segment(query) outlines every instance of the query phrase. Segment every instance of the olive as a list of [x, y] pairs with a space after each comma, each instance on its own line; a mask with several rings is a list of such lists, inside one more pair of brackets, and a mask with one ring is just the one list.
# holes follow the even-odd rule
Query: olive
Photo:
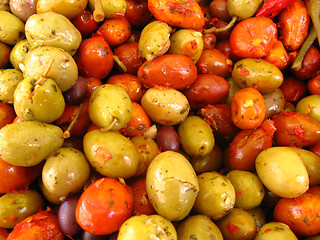
[[37, 0], [10, 0], [10, 9], [13, 14], [18, 17], [24, 22], [26, 22], [29, 17], [34, 14], [36, 14], [36, 10]]
[[178, 152], [180, 147], [180, 142], [178, 134], [175, 129], [171, 126], [161, 126], [160, 128], [159, 126], [156, 136], [156, 141], [159, 146], [161, 149], [161, 151], [165, 151], [169, 150]]
[[20, 69], [20, 64], [23, 64], [25, 58], [28, 52], [30, 51], [31, 47], [27, 39], [22, 39], [24, 40], [21, 40], [15, 44], [10, 53], [10, 62], [15, 69], [22, 71], [21, 67]]
[[255, 240], [268, 240], [272, 239], [283, 240], [289, 239], [292, 240], [298, 240], [298, 238], [296, 236], [289, 227], [285, 223], [279, 222], [269, 222], [265, 224], [259, 229], [259, 230], [256, 235]]
[[23, 80], [23, 75], [21, 71], [14, 69], [0, 69], [0, 100], [6, 103], [12, 104], [14, 100], [14, 92], [19, 83]]
[[79, 75], [75, 83], [70, 89], [63, 93], [66, 103], [69, 104], [75, 105], [79, 104], [83, 101], [87, 94], [87, 84], [85, 78]]
[[21, 40], [24, 39], [25, 35], [24, 33], [25, 31], [25, 24], [16, 16], [10, 12], [6, 11], [0, 10], [0, 41], [8, 45], [14, 45]]
[[320, 122], [320, 95], [310, 95], [308, 96], [303, 98], [297, 103], [296, 107], [296, 111], [301, 113]]

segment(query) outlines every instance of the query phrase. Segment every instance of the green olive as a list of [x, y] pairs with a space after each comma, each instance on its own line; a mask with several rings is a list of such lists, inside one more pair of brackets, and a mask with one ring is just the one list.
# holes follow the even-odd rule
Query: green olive
[[320, 122], [320, 95], [309, 95], [309, 96], [302, 98], [296, 105], [296, 111], [301, 113]]
[[132, 116], [133, 110], [132, 102], [129, 95], [123, 87], [117, 85], [111, 84], [104, 84], [104, 85], [97, 87], [93, 92], [90, 98], [88, 109], [90, 118], [93, 123], [102, 128], [110, 128], [110, 130], [119, 130], [123, 127], [128, 123]]
[[37, 13], [43, 13], [51, 11], [61, 14], [65, 16], [69, 19], [73, 19], [80, 15], [85, 9], [88, 3], [88, 0], [76, 0], [78, 1], [70, 0], [57, 0], [53, 1], [43, 0], [37, 0], [37, 2], [36, 9]]
[[90, 173], [90, 166], [84, 154], [79, 150], [74, 148], [68, 147], [64, 147], [59, 149], [47, 158], [42, 170], [42, 181], [45, 187], [52, 193], [61, 197], [66, 197], [76, 193], [82, 189], [89, 177]]
[[235, 205], [236, 195], [235, 190], [231, 182], [227, 177], [222, 175], [215, 171], [210, 172], [205, 172], [198, 176], [199, 188], [200, 189], [194, 205], [194, 210], [198, 213], [203, 214], [215, 220], [220, 219], [226, 215], [229, 211], [233, 209]]
[[198, 180], [190, 162], [180, 153], [171, 151], [165, 151], [157, 155], [150, 164], [146, 174], [146, 187], [148, 196], [152, 205], [158, 214], [171, 221], [176, 221], [184, 219], [188, 215], [192, 208], [199, 190]]
[[0, 41], [6, 44], [10, 45], [14, 45], [25, 37], [25, 24], [17, 17], [8, 11], [0, 10]]
[[261, 152], [257, 157], [255, 163], [257, 173], [260, 179], [266, 188], [267, 188], [273, 193], [281, 197], [290, 198], [297, 197], [308, 190], [309, 186], [309, 178], [308, 173], [300, 156], [294, 151], [288, 147], [271, 147]]
[[42, 181], [42, 180], [41, 176], [38, 181], [38, 184], [41, 192], [45, 199], [49, 202], [55, 205], [60, 205], [65, 198], [63, 197], [61, 197], [49, 191], [44, 185]]
[[186, 97], [179, 91], [175, 89], [171, 88], [149, 88], [143, 96], [141, 100], [141, 104], [144, 109], [148, 115], [153, 121], [163, 125], [175, 125], [180, 123], [185, 120], [189, 113], [190, 109], [189, 103]]
[[245, 210], [238, 208], [233, 208], [230, 213], [227, 214], [224, 218], [217, 222], [217, 224], [222, 233], [224, 240], [251, 240], [255, 238], [257, 228], [256, 226], [256, 222], [251, 214], [250, 214]]
[[276, 89], [270, 92], [262, 94], [265, 101], [266, 107], [266, 112], [265, 119], [270, 118], [274, 115], [281, 113], [284, 108], [285, 108], [286, 102], [285, 98], [281, 89], [279, 88]]
[[24, 190], [22, 191], [6, 193], [0, 197], [0, 227], [7, 228], [13, 228], [16, 224], [20, 222], [26, 218], [34, 214], [44, 207], [44, 201], [41, 195], [37, 191], [33, 190]]
[[227, 79], [230, 84], [230, 86], [227, 98], [225, 99], [225, 103], [231, 106], [231, 104], [233, 96], [235, 93], [236, 92], [241, 89], [236, 83], [232, 77], [231, 77]]
[[184, 221], [180, 223], [177, 229], [177, 233], [178, 237], [179, 240], [206, 239], [223, 240], [223, 237], [220, 230], [216, 224], [208, 217], [204, 215], [198, 214], [200, 215], [194, 215], [185, 219]]
[[145, 26], [141, 33], [139, 40], [138, 47], [141, 54], [147, 61], [150, 61], [159, 56], [165, 54], [168, 50], [170, 46], [170, 34], [172, 30], [172, 29], [169, 25], [164, 22], [158, 21], [154, 21]]
[[279, 88], [283, 81], [283, 75], [280, 69], [271, 63], [267, 62], [266, 60], [253, 58], [245, 58], [240, 60], [235, 63], [232, 72], [232, 78], [240, 88], [254, 87], [262, 93], [266, 93]]
[[27, 39], [24, 39], [15, 44], [10, 53], [10, 61], [12, 65], [14, 68], [19, 70], [22, 71], [22, 70], [19, 65], [22, 64], [23, 64], [25, 58], [28, 52], [30, 51], [31, 47]]
[[137, 216], [133, 216], [126, 220], [119, 229], [119, 233], [116, 240], [147, 240], [154, 239], [173, 240], [177, 240], [177, 234], [174, 225], [168, 220], [161, 216], [157, 215], [141, 215]]
[[207, 155], [213, 150], [215, 143], [214, 135], [208, 123], [198, 116], [188, 116], [185, 121], [180, 124], [178, 128], [178, 133], [181, 145], [185, 152], [191, 156], [196, 157], [202, 157]]
[[0, 129], [0, 157], [5, 161], [16, 166], [23, 166], [27, 167], [36, 165], [62, 146], [64, 141], [62, 129], [55, 125], [43, 123], [35, 121], [25, 121], [21, 122], [17, 122], [8, 124]]
[[[125, 13], [127, 8], [127, 4], [125, 0], [101, 0], [101, 6], [106, 18], [112, 18], [116, 17], [117, 14]], [[89, 0], [89, 8], [92, 10], [96, 9], [95, 8], [95, 0]]]
[[25, 31], [26, 37], [30, 44], [33, 48], [39, 46], [45, 45], [50, 46], [61, 48], [66, 51], [73, 56], [76, 52], [80, 44], [82, 39], [80, 31], [74, 26], [68, 18], [60, 14], [53, 12], [45, 12], [47, 13], [35, 14], [29, 17], [25, 25]]
[[260, 205], [264, 197], [265, 192], [264, 187], [258, 176], [252, 172], [240, 170], [231, 170], [226, 176], [231, 182], [235, 189], [236, 193], [236, 198], [235, 207], [244, 209], [246, 210], [254, 208]]
[[203, 41], [202, 34], [201, 32], [190, 29], [180, 29], [171, 35], [170, 40], [171, 43], [169, 48], [168, 53], [173, 54], [180, 54], [184, 55], [188, 57], [195, 63], [197, 62], [201, 55], [203, 50]]
[[108, 177], [119, 178], [128, 178], [134, 176], [137, 170], [140, 158], [139, 154], [134, 144], [130, 140], [119, 133], [111, 131], [102, 131], [97, 129], [89, 132], [84, 136], [83, 142], [83, 146], [84, 152], [88, 160], [95, 170], [101, 174]]
[[[46, 77], [54, 79], [62, 92], [69, 90], [75, 83], [78, 77], [78, 69], [77, 65], [75, 61], [69, 53], [60, 48], [49, 46], [41, 46], [29, 51], [25, 57], [23, 64], [24, 66], [23, 73], [25, 77], [33, 76], [34, 77], [41, 77], [46, 71], [49, 67], [49, 70], [46, 75]], [[54, 60], [52, 63], [52, 59]]]
[[298, 240], [298, 239], [289, 227], [285, 223], [279, 222], [269, 222], [265, 224], [259, 229], [259, 230], [256, 235], [255, 240], [268, 240], [272, 239], [283, 240]]
[[19, 83], [23, 80], [23, 74], [19, 70], [13, 69], [0, 69], [0, 101], [2, 101], [6, 103], [12, 104], [14, 100], [14, 92]]
[[135, 145], [138, 152], [140, 156], [137, 170], [135, 174], [135, 176], [145, 175], [148, 168], [151, 162], [160, 152], [159, 146], [157, 144], [154, 139], [151, 138], [146, 136], [140, 135], [142, 136], [136, 136], [131, 138], [132, 143]]
[[260, 206], [258, 206], [258, 207], [250, 209], [247, 210], [248, 213], [252, 215], [256, 222], [257, 230], [259, 230], [261, 226], [262, 226], [266, 223], [267, 219], [266, 221], [266, 215], [263, 208]]
[[244, 19], [252, 17], [257, 11], [260, 7], [264, 1], [262, 0], [249, 0], [251, 1], [245, 0], [228, 0], [227, 3], [227, 8], [228, 12], [231, 17], [236, 16], [240, 19]]

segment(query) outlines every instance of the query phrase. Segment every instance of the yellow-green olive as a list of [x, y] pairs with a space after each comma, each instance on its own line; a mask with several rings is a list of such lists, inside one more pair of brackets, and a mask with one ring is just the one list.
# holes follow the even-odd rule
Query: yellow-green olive
[[241, 20], [242, 19], [244, 19], [252, 17], [260, 7], [261, 5], [264, 1], [262, 0], [249, 0], [251, 1], [245, 0], [228, 0], [227, 3], [227, 8], [228, 12], [231, 17], [236, 16]]
[[294, 151], [288, 147], [272, 147], [263, 151], [257, 156], [255, 164], [257, 173], [260, 179], [266, 188], [267, 188], [273, 193], [281, 197], [290, 198], [297, 197], [308, 190], [309, 186], [309, 178], [308, 173], [300, 156]]
[[320, 122], [320, 95], [309, 95], [309, 96], [302, 98], [296, 105], [296, 111], [301, 113]]
[[0, 69], [0, 101], [2, 101], [6, 103], [12, 104], [14, 99], [14, 92], [19, 83], [23, 80], [23, 75], [21, 71], [14, 69]]
[[177, 234], [174, 225], [170, 221], [163, 217], [158, 215], [141, 215], [137, 216], [133, 216], [128, 219], [124, 222], [120, 228], [118, 233], [117, 240], [147, 240], [154, 239], [173, 240], [177, 240]]
[[285, 223], [279, 222], [269, 222], [265, 224], [259, 229], [259, 230], [256, 235], [255, 240], [269, 240], [273, 239], [282, 240], [298, 240], [298, 238], [296, 236], [289, 227]]
[[178, 133], [181, 145], [185, 152], [191, 156], [196, 157], [202, 157], [207, 155], [213, 150], [215, 143], [215, 139], [212, 130], [207, 122], [198, 116], [188, 116], [185, 121], [180, 124], [178, 128]]
[[285, 98], [281, 89], [279, 88], [276, 89], [270, 92], [262, 94], [265, 101], [266, 107], [266, 112], [265, 119], [270, 118], [274, 115], [277, 114], [281, 113], [284, 108], [285, 108], [286, 102]]
[[264, 197], [265, 192], [264, 187], [262, 183], [257, 175], [251, 172], [242, 170], [231, 170], [226, 176], [231, 182], [235, 189], [236, 193], [236, 198], [235, 207], [244, 209], [246, 210], [254, 208], [260, 205]]
[[143, 96], [141, 100], [141, 104], [144, 109], [152, 121], [164, 125], [175, 125], [181, 123], [188, 116], [190, 109], [189, 103], [186, 97], [179, 91], [175, 89], [171, 88], [149, 88]]
[[[117, 14], [125, 13], [127, 8], [127, 4], [125, 0], [100, 0], [102, 9], [106, 18], [112, 18], [116, 17]], [[89, 8], [92, 10], [96, 9], [95, 8], [95, 4], [96, 0], [89, 0]]]
[[4, 194], [0, 198], [0, 227], [7, 228], [13, 228], [17, 224], [26, 218], [34, 214], [40, 210], [44, 206], [44, 202], [41, 194], [34, 190], [24, 190], [22, 191], [12, 192]]
[[231, 106], [231, 104], [233, 96], [235, 93], [236, 92], [241, 89], [236, 83], [232, 77], [231, 77], [227, 79], [230, 84], [230, 86], [227, 98], [225, 99], [225, 103]]
[[167, 24], [163, 22], [159, 21], [154, 21], [145, 26], [141, 33], [139, 40], [138, 47], [141, 54], [147, 61], [150, 61], [159, 56], [165, 54], [168, 50], [170, 46], [170, 34], [172, 30], [172, 28]]
[[129, 95], [123, 87], [113, 84], [104, 84], [104, 85], [97, 87], [93, 92], [90, 98], [88, 109], [90, 118], [93, 123], [102, 128], [109, 128], [112, 130], [119, 130], [123, 127], [128, 123], [132, 116], [133, 110], [132, 102]]
[[[77, 65], [75, 61], [70, 54], [62, 49], [57, 47], [47, 46], [42, 46], [29, 51], [26, 56], [23, 63], [24, 67], [23, 71], [24, 77], [34, 76], [40, 78], [46, 71], [50, 66], [50, 68], [46, 76], [55, 80], [58, 86], [62, 92], [66, 91], [72, 87], [75, 83], [78, 77], [78, 69]], [[51, 66], [52, 59], [54, 60]]]
[[199, 190], [198, 180], [190, 162], [180, 153], [171, 151], [166, 151], [157, 155], [150, 164], [146, 174], [146, 188], [148, 196], [152, 205], [158, 214], [171, 221], [176, 221], [184, 219], [188, 215], [192, 208]]
[[256, 222], [257, 230], [259, 230], [261, 226], [262, 226], [267, 222], [266, 217], [266, 215], [263, 208], [260, 206], [255, 208], [249, 209], [248, 208], [247, 212], [252, 215]]
[[41, 192], [41, 193], [47, 201], [55, 205], [60, 205], [65, 198], [63, 197], [61, 197], [49, 191], [44, 185], [42, 181], [42, 180], [41, 176], [38, 181], [39, 188]]
[[84, 154], [79, 150], [74, 148], [68, 147], [64, 147], [59, 149], [48, 157], [46, 160], [42, 170], [42, 181], [46, 189], [56, 195], [62, 197], [66, 197], [76, 193], [82, 189], [89, 177], [90, 173], [90, 166]]
[[61, 14], [65, 16], [69, 19], [73, 19], [80, 15], [85, 9], [88, 3], [88, 0], [76, 0], [78, 1], [70, 0], [57, 0], [53, 1], [47, 0], [37, 0], [37, 2], [36, 9], [37, 13], [43, 13], [51, 11], [54, 12]]
[[42, 161], [53, 152], [62, 146], [64, 141], [63, 132], [61, 128], [52, 124], [48, 124], [35, 121], [25, 121], [21, 122], [16, 122], [8, 124], [0, 129], [0, 157], [5, 161], [16, 166], [32, 166], [36, 165]]
[[216, 224], [208, 217], [204, 215], [198, 214], [199, 215], [194, 215], [185, 219], [185, 220], [181, 222], [177, 228], [177, 232], [178, 238], [179, 240], [206, 239], [223, 240], [223, 237], [220, 230]]
[[173, 54], [180, 54], [184, 55], [188, 57], [195, 63], [197, 62], [200, 57], [203, 50], [203, 41], [202, 34], [201, 32], [190, 29], [180, 29], [171, 35], [170, 40], [170, 47], [168, 51], [168, 53]]
[[251, 215], [245, 210], [238, 208], [233, 208], [224, 218], [217, 222], [217, 225], [221, 231], [224, 240], [251, 240], [255, 238], [257, 228], [256, 227], [256, 223], [252, 215]]
[[194, 205], [194, 210], [198, 213], [203, 214], [215, 220], [220, 219], [225, 216], [228, 212], [234, 208], [236, 196], [235, 190], [231, 182], [226, 176], [222, 175], [215, 171], [210, 172], [206, 172], [198, 176], [199, 188], [200, 189]]
[[309, 186], [314, 186], [320, 184], [320, 157], [314, 153], [308, 150], [300, 148], [292, 147], [290, 147], [290, 149], [296, 152], [300, 157], [303, 162], [304, 166], [305, 166], [309, 176]]
[[83, 146], [84, 152], [88, 160], [94, 169], [101, 174], [108, 177], [119, 178], [128, 178], [134, 176], [137, 170], [139, 162], [140, 157], [138, 152], [134, 144], [130, 140], [119, 133], [111, 131], [102, 131], [98, 129], [88, 132], [84, 137], [83, 142]]
[[23, 64], [25, 58], [28, 52], [30, 51], [31, 47], [27, 39], [24, 39], [15, 44], [10, 53], [10, 62], [14, 68], [19, 70], [22, 71], [22, 70], [19, 65], [22, 64]]
[[33, 48], [39, 46], [44, 45], [62, 48], [63, 49], [73, 56], [76, 52], [80, 44], [82, 39], [80, 31], [74, 26], [68, 18], [60, 14], [53, 12], [45, 12], [47, 13], [35, 14], [29, 17], [25, 25], [25, 31], [26, 37], [30, 44]]
[[14, 45], [25, 37], [25, 24], [17, 17], [8, 11], [0, 10], [0, 41], [6, 44], [10, 45]]
[[232, 78], [240, 88], [254, 87], [262, 93], [266, 93], [279, 88], [283, 81], [283, 75], [280, 69], [271, 63], [267, 62], [266, 60], [253, 58], [245, 58], [240, 60], [235, 63], [232, 72]]

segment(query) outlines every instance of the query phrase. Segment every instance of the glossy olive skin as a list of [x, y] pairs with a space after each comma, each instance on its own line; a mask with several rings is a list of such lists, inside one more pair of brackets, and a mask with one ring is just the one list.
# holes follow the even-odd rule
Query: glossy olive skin
[[14, 99], [14, 92], [17, 86], [23, 79], [23, 74], [19, 70], [13, 69], [1, 69], [0, 72], [0, 79], [1, 83], [0, 88], [0, 100], [3, 102], [7, 103], [12, 104]]
[[264, 186], [272, 192], [280, 197], [291, 198], [297, 197], [308, 190], [309, 186], [309, 177], [306, 169], [300, 156], [294, 151], [287, 147], [272, 147], [263, 151], [257, 156], [255, 164], [257, 173]]
[[139, 41], [138, 47], [141, 54], [147, 61], [150, 61], [161, 55], [165, 54], [168, 50], [170, 46], [170, 40], [169, 40], [172, 29], [169, 25], [164, 22], [159, 21], [155, 21], [150, 23], [146, 26], [143, 29], [140, 36]]
[[[73, 56], [80, 45], [82, 39], [80, 31], [73, 25], [69, 19], [62, 15], [54, 12], [45, 12], [47, 13], [35, 14], [29, 17], [25, 25], [25, 31], [26, 37], [32, 47], [35, 47], [43, 45], [47, 45], [55, 47], [59, 47], [66, 51]], [[37, 28], [34, 27], [36, 24]]]
[[[102, 9], [104, 13], [106, 18], [114, 18], [117, 14], [121, 14], [126, 12], [126, 10], [127, 6], [126, 1], [122, 0], [118, 1], [112, 0], [103, 0], [105, 1], [101, 1]], [[89, 0], [88, 5], [91, 10], [94, 10], [95, 8], [95, 0]]]
[[282, 111], [285, 107], [286, 101], [283, 93], [281, 89], [279, 88], [276, 89], [270, 92], [266, 93], [263, 94], [263, 98], [264, 98], [266, 106], [266, 112], [265, 119], [271, 118], [274, 115], [281, 113]]
[[191, 238], [198, 239], [210, 239], [223, 240], [223, 237], [220, 230], [216, 224], [208, 217], [204, 215], [198, 214], [199, 215], [194, 215], [187, 218], [182, 222], [178, 225], [177, 231], [178, 239], [184, 240], [193, 239]]
[[196, 157], [202, 157], [208, 155], [212, 150], [215, 144], [215, 139], [212, 131], [208, 123], [198, 116], [188, 116], [185, 121], [180, 124], [178, 128], [178, 133], [181, 145], [185, 152], [191, 156]]
[[63, 147], [59, 149], [46, 159], [42, 172], [42, 181], [45, 187], [52, 193], [61, 197], [66, 197], [76, 193], [82, 189], [89, 177], [90, 171], [90, 167], [88, 162], [84, 154], [80, 151], [74, 148]]
[[257, 175], [251, 172], [242, 170], [231, 170], [226, 176], [231, 182], [235, 189], [236, 193], [236, 198], [235, 207], [247, 210], [254, 208], [260, 205], [264, 197], [265, 189], [264, 191], [264, 186], [260, 180]]
[[118, 130], [125, 126], [131, 118], [133, 110], [132, 103], [129, 95], [123, 87], [113, 84], [104, 84], [104, 85], [97, 87], [93, 92], [90, 98], [88, 109], [90, 118], [93, 123], [100, 127], [105, 128], [110, 127], [111, 130]]
[[233, 208], [230, 213], [221, 220], [217, 222], [217, 224], [222, 233], [224, 239], [227, 240], [249, 240], [253, 239], [256, 234], [256, 223], [253, 217], [247, 211], [240, 208]]
[[278, 88], [282, 84], [283, 80], [283, 75], [279, 68], [272, 64], [262, 59], [250, 58], [244, 58], [235, 63], [232, 72], [232, 78], [240, 88], [252, 87], [256, 87], [261, 93], [269, 92]]
[[10, 62], [14, 68], [21, 71], [21, 69], [19, 65], [21, 62], [22, 64], [25, 58], [25, 57], [30, 50], [31, 49], [31, 45], [29, 43], [27, 39], [22, 39], [24, 40], [21, 40], [17, 43], [14, 46], [10, 52]]
[[212, 74], [220, 76], [224, 78], [226, 78], [230, 77], [233, 65], [233, 62], [224, 54], [219, 50], [217, 49], [208, 50], [210, 49], [206, 50], [203, 50], [203, 51], [199, 59], [196, 64], [199, 73], [205, 73]]
[[84, 137], [83, 142], [84, 152], [88, 160], [95, 170], [101, 174], [108, 177], [119, 178], [127, 178], [132, 177], [136, 173], [138, 166], [140, 157], [136, 148], [134, 144], [128, 139], [119, 133], [111, 131], [102, 131], [97, 129], [87, 133]]
[[196, 199], [199, 190], [199, 186], [196, 174], [190, 163], [182, 154], [172, 151], [166, 151], [157, 155], [150, 164], [146, 174], [146, 188], [149, 199], [156, 212], [161, 216], [171, 221], [175, 221], [184, 219], [188, 215], [192, 208]]
[[0, 129], [0, 156], [7, 162], [13, 165], [20, 166], [32, 166], [36, 165], [45, 159], [49, 155], [56, 150], [61, 147], [64, 141], [62, 129], [54, 125], [50, 124], [41, 123], [36, 121], [23, 121], [10, 124], [8, 124], [4, 127]]
[[121, 227], [120, 226], [119, 233], [117, 239], [120, 240], [142, 240], [155, 239], [160, 237], [164, 239], [171, 240], [177, 240], [177, 233], [175, 229], [173, 224], [165, 218], [161, 216], [157, 215], [141, 215], [139, 216], [134, 216], [125, 221]]
[[228, 0], [227, 3], [227, 8], [228, 12], [231, 17], [236, 16], [240, 19], [244, 19], [252, 17], [256, 12], [259, 8], [263, 2], [262, 0], [256, 0], [248, 2], [246, 1], [232, 0]]
[[144, 109], [152, 121], [164, 125], [175, 125], [180, 123], [185, 120], [189, 113], [190, 109], [189, 103], [185, 95], [179, 91], [175, 89], [171, 88], [149, 88], [143, 96], [141, 100], [141, 104]]
[[266, 240], [273, 239], [286, 240], [284, 239], [298, 240], [298, 239], [289, 227], [285, 224], [281, 222], [271, 222], [264, 224], [259, 230], [254, 240]]
[[305, 97], [298, 102], [296, 106], [296, 111], [320, 122], [320, 95], [310, 95], [306, 97]]
[[40, 209], [44, 207], [44, 202], [42, 197], [37, 191], [33, 190], [24, 190], [20, 192], [13, 192], [4, 194], [0, 198], [0, 227], [7, 228], [12, 228], [18, 223], [37, 212]]
[[236, 195], [235, 190], [232, 184], [229, 179], [215, 171], [210, 172], [206, 172], [199, 175], [198, 176], [199, 187], [200, 189], [193, 208], [196, 213], [200, 213], [206, 215], [211, 218], [215, 220], [221, 219], [223, 217], [228, 214], [228, 212], [234, 208]]
[[1, 42], [0, 45], [0, 57], [1, 55], [0, 64], [0, 68], [3, 69], [7, 67], [10, 61], [9, 60], [9, 55], [11, 51], [11, 48], [7, 45]]
[[157, 130], [156, 141], [157, 143], [161, 149], [161, 151], [165, 151], [169, 150], [178, 152], [180, 147], [180, 142], [178, 134], [175, 129], [171, 126], [162, 126]]
[[147, 61], [142, 64], [139, 69], [137, 75], [139, 79], [145, 87], [151, 87], [160, 86], [169, 87], [180, 90], [186, 88], [190, 85], [196, 80], [197, 74], [197, 70], [196, 66], [191, 59], [183, 55], [175, 54], [165, 54], [167, 55], [160, 56], [151, 61]]

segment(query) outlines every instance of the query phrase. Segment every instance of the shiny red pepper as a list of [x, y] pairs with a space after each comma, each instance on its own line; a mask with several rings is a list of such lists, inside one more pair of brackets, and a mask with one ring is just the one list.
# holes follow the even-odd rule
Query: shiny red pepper
[[273, 18], [279, 14], [283, 9], [287, 7], [295, 1], [296, 0], [268, 0], [264, 2], [264, 3], [257, 12], [256, 15], [258, 17], [264, 17]]

